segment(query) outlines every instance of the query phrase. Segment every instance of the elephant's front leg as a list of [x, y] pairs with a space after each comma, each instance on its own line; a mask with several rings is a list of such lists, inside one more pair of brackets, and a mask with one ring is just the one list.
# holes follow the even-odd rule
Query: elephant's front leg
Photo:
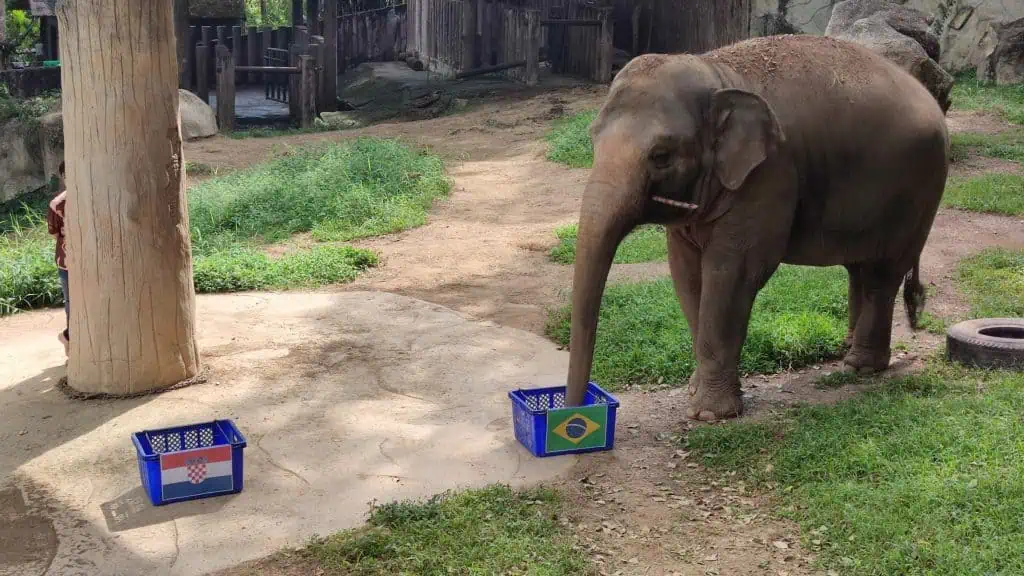
[[693, 343], [697, 341], [702, 274], [701, 267], [701, 252], [697, 245], [683, 234], [681, 229], [670, 227], [667, 230], [668, 260], [675, 291], [688, 325]]
[[690, 397], [687, 415], [693, 419], [712, 420], [742, 416], [743, 408], [739, 371], [740, 354], [745, 340], [754, 301], [758, 293], [777, 268], [782, 254], [767, 256], [763, 250], [739, 255], [729, 250], [716, 250], [712, 247], [703, 255], [702, 276], [702, 297], [700, 303], [698, 334], [695, 344], [697, 367], [690, 384]]

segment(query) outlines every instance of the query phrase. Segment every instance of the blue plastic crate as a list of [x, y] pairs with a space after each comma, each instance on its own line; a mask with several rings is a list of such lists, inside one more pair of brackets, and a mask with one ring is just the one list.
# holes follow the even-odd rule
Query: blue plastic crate
[[589, 381], [582, 406], [566, 408], [564, 404], [566, 386], [531, 389], [519, 389], [509, 393], [512, 404], [515, 437], [535, 456], [542, 457], [610, 450], [614, 447], [616, 416], [619, 401], [593, 382]]
[[182, 426], [136, 432], [131, 436], [136, 449], [141, 481], [152, 503], [157, 506], [170, 503], [241, 492], [243, 487], [243, 449], [248, 445], [245, 438], [231, 420], [216, 420]]

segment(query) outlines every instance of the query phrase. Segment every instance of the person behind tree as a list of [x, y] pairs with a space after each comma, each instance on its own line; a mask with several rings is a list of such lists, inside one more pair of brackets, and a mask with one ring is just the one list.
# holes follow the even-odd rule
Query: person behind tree
[[66, 255], [64, 214], [66, 202], [65, 167], [63, 160], [58, 167], [59, 179], [59, 194], [50, 201], [47, 216], [48, 232], [56, 237], [55, 258], [62, 289], [66, 319], [66, 328], [57, 336], [64, 346], [67, 356], [70, 337], [68, 275], [65, 261]]

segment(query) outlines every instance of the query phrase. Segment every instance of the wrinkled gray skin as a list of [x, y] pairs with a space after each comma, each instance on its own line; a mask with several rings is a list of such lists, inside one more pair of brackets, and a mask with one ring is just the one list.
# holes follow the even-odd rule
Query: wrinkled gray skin
[[849, 273], [849, 330], [845, 363], [861, 372], [882, 371], [888, 366], [895, 297], [904, 279], [904, 300], [913, 329], [925, 294], [918, 277], [918, 263], [942, 196], [949, 166], [949, 140], [943, 112], [924, 86], [895, 64], [859, 45], [825, 37], [802, 35], [752, 39], [701, 55], [645, 55], [632, 60], [617, 76], [592, 127], [595, 158], [581, 207], [574, 281], [567, 405], [581, 405], [592, 365], [600, 300], [617, 246], [634, 227], [647, 222], [667, 225], [670, 272], [694, 342], [697, 366], [689, 382], [689, 418], [711, 420], [741, 416], [743, 408], [738, 362], [755, 296], [782, 263], [846, 267]]

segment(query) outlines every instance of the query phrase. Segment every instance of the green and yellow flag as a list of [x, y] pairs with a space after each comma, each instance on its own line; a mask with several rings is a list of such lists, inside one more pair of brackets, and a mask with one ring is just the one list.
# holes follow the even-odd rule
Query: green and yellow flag
[[605, 404], [588, 406], [550, 410], [547, 414], [547, 427], [546, 452], [551, 453], [605, 447], [607, 442], [607, 424], [608, 408]]

